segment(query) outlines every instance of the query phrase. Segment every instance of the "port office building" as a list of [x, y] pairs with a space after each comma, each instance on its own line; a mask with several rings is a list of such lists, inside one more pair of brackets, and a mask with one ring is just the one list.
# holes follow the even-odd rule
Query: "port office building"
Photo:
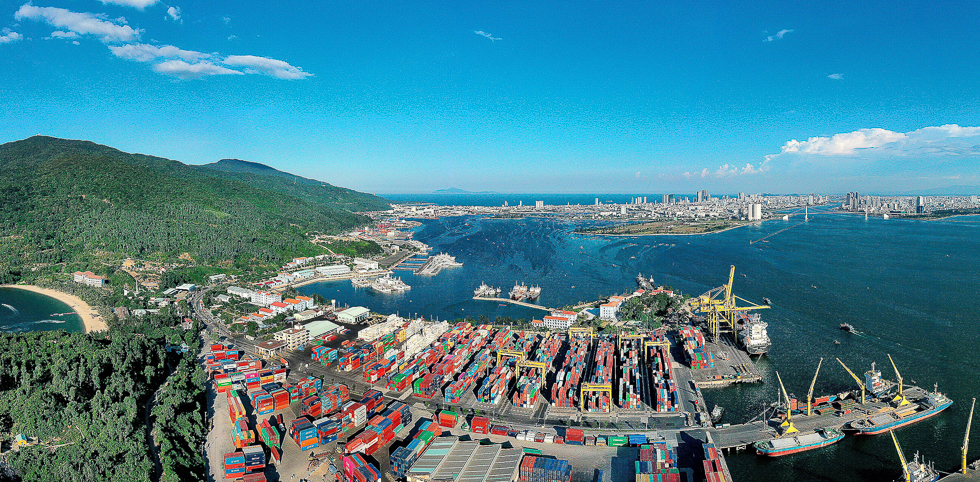
[[338, 320], [345, 323], [351, 324], [360, 323], [369, 317], [369, 309], [362, 307], [352, 307], [337, 313]]

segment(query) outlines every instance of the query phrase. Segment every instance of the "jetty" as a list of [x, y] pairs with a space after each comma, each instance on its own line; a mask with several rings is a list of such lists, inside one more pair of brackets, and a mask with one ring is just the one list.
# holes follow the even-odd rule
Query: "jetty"
[[544, 306], [521, 301], [514, 300], [509, 298], [489, 297], [474, 296], [473, 299], [478, 300], [493, 301], [503, 303], [508, 303], [526, 307], [528, 308], [537, 309], [550, 312], [555, 310], [553, 308], [549, 308]]
[[449, 267], [455, 267], [462, 266], [462, 263], [457, 262], [454, 257], [444, 253], [439, 254], [431, 257], [420, 267], [415, 270], [413, 274], [432, 276], [437, 275], [443, 269]]

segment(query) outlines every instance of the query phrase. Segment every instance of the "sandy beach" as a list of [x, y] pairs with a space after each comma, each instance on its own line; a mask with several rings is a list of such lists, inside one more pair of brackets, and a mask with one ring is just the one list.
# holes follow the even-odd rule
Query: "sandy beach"
[[98, 312], [80, 298], [76, 296], [50, 289], [43, 288], [31, 285], [2, 285], [2, 287], [21, 289], [30, 291], [56, 299], [68, 305], [79, 315], [83, 322], [86, 334], [96, 331], [104, 331], [108, 330], [107, 324]]

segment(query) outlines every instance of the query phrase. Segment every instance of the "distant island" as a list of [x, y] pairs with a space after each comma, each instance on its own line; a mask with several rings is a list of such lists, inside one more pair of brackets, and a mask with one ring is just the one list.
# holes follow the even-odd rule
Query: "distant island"
[[433, 194], [500, 194], [493, 191], [482, 191], [476, 192], [468, 191], [461, 189], [452, 187], [454, 188], [440, 189], [433, 192]]

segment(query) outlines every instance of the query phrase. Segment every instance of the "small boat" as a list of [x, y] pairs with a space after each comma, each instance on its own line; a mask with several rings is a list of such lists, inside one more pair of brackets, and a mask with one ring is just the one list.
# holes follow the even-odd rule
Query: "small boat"
[[717, 405], [715, 405], [710, 414], [713, 423], [718, 423], [724, 415], [724, 407]]
[[836, 345], [840, 345], [841, 344], [839, 340], [835, 340], [832, 342]]
[[840, 330], [847, 332], [851, 332], [854, 331], [854, 327], [851, 324], [847, 323], [841, 323], [840, 326]]
[[767, 297], [763, 297], [762, 300], [765, 305], [771, 305], [771, 300], [768, 298]]

